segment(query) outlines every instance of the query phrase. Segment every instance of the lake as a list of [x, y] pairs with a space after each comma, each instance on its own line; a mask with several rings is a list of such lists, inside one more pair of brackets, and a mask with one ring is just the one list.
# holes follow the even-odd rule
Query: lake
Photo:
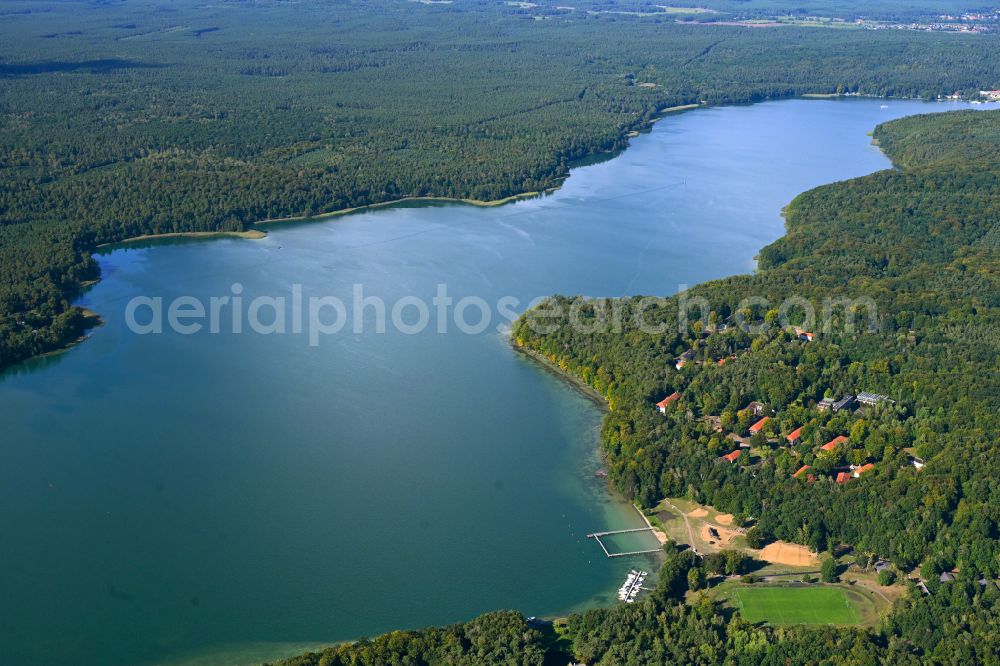
[[[0, 548], [0, 662], [41, 664], [243, 663], [295, 652], [307, 645], [460, 620], [501, 607], [544, 616], [612, 602], [627, 569], [657, 565], [646, 558], [606, 559], [586, 533], [642, 526], [636, 510], [608, 493], [599, 477], [598, 432], [603, 411], [592, 400], [508, 346], [502, 312], [521, 312], [532, 299], [554, 293], [608, 296], [675, 293], [680, 286], [753, 270], [756, 251], [784, 233], [780, 209], [804, 189], [891, 166], [867, 135], [879, 122], [915, 113], [954, 109], [959, 105], [852, 99], [782, 101], [742, 107], [710, 108], [667, 117], [616, 158], [575, 169], [560, 190], [543, 197], [494, 208], [410, 204], [315, 222], [272, 226], [266, 239], [167, 242], [116, 249], [99, 256], [104, 278], [80, 300], [106, 320], [86, 342], [63, 354], [29, 362], [0, 375]], [[214, 297], [323, 298], [353, 305], [356, 290], [398, 309], [404, 329], [421, 317], [413, 297], [430, 304], [441, 284], [455, 302], [474, 297], [494, 309], [486, 330], [460, 331], [452, 318], [416, 333], [390, 325], [379, 333], [377, 305], [366, 307], [340, 330], [310, 341], [309, 333], [234, 333], [228, 319], [214, 332], [137, 334], [127, 324], [127, 306], [136, 296], [207, 303]], [[648, 533], [624, 541], [623, 548], [655, 548]], [[481, 311], [469, 306], [464, 321], [478, 322]], [[336, 307], [322, 311], [330, 328]], [[147, 307], [136, 321], [153, 321]]]

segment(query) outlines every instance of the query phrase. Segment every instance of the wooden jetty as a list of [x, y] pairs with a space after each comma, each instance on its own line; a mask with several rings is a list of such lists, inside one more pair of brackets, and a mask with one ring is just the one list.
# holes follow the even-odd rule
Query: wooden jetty
[[659, 548], [618, 553], [611, 553], [602, 541], [601, 537], [621, 534], [641, 532], [653, 531], [653, 527], [638, 528], [619, 530], [591, 533], [586, 537], [595, 539], [602, 549], [602, 550], [608, 558], [642, 555], [660, 552]]

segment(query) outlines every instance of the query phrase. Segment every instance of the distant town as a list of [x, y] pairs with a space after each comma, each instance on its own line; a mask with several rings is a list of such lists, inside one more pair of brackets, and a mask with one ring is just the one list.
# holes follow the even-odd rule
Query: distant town
[[996, 31], [1000, 24], [1000, 10], [993, 10], [984, 12], [966, 13], [958, 15], [940, 15], [929, 21], [904, 22], [876, 21], [860, 18], [855, 23], [865, 29], [876, 30], [900, 30], [965, 33], [976, 34]]
[[714, 16], [708, 13], [678, 18], [677, 22], [690, 24], [697, 23], [709, 25], [743, 25], [755, 27], [776, 27], [780, 26], [819, 27], [847, 29], [860, 29], [878, 31], [893, 30], [929, 32], [943, 32], [973, 34], [984, 34], [1000, 31], [1000, 8], [986, 11], [972, 12], [952, 15], [946, 14], [923, 18], [909, 18], [905, 20], [891, 20], [877, 19], [861, 16], [852, 19], [826, 16], [798, 15], [778, 15], [771, 17], [747, 17], [732, 19]]

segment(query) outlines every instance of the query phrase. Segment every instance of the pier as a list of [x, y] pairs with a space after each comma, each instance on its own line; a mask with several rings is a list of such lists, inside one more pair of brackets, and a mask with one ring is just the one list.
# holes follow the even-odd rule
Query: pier
[[610, 552], [602, 541], [601, 537], [621, 534], [641, 532], [652, 532], [655, 528], [649, 527], [638, 528], [601, 532], [597, 532], [587, 535], [587, 537], [595, 539], [602, 549], [602, 550], [608, 558], [642, 555], [660, 552], [659, 548], [618, 553], [614, 553]]

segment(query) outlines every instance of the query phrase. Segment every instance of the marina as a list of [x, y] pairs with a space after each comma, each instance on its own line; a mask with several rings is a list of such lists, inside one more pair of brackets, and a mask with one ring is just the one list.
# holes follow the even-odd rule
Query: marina
[[640, 591], [644, 589], [643, 584], [649, 573], [632, 569], [628, 575], [624, 583], [618, 591], [618, 598], [626, 603], [634, 603]]

